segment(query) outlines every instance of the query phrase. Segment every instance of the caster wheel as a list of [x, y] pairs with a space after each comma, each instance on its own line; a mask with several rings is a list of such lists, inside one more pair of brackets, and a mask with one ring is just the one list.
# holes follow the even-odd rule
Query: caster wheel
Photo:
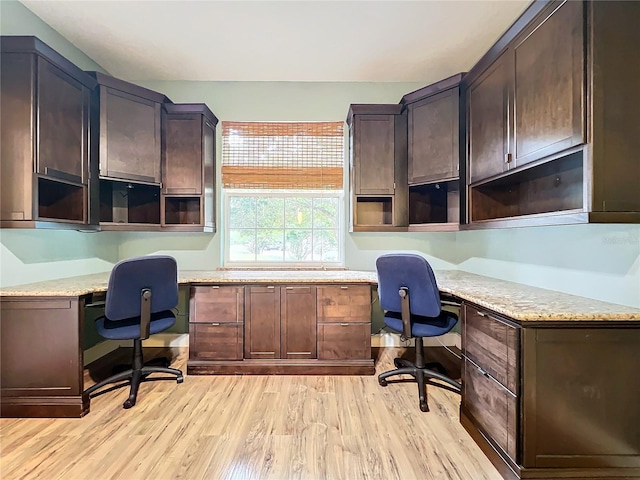
[[184, 377], [182, 376], [178, 376], [176, 380], [178, 384], [183, 383], [184, 381]]
[[379, 381], [379, 385], [385, 387], [389, 384], [388, 383], [386, 379], [380, 379]]
[[423, 412], [428, 412], [429, 410], [429, 409], [428, 405], [426, 401], [421, 401], [420, 404], [420, 410]]
[[123, 408], [125, 409], [129, 409], [133, 407], [135, 404], [135, 400], [133, 400], [127, 399], [123, 404]]

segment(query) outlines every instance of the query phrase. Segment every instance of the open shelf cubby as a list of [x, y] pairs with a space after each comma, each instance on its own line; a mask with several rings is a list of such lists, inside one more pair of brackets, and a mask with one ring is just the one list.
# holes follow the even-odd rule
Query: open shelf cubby
[[50, 219], [63, 220], [82, 223], [85, 217], [84, 212], [86, 203], [85, 198], [85, 186], [63, 182], [41, 177], [38, 177], [38, 210], [37, 214], [39, 219]]
[[583, 208], [583, 158], [581, 151], [499, 178], [499, 179], [471, 187], [471, 222], [545, 213], [578, 210]]
[[459, 223], [460, 211], [459, 181], [457, 179], [452, 181], [410, 186], [409, 189], [409, 221], [410, 225], [414, 225], [440, 223]]
[[164, 223], [168, 225], [197, 225], [201, 224], [201, 197], [170, 197], [164, 197], [165, 213]]
[[124, 224], [160, 224], [160, 187], [155, 185], [149, 185], [123, 181], [124, 182], [100, 179], [100, 221], [105, 223]]
[[355, 214], [356, 220], [355, 224], [359, 226], [373, 226], [386, 225], [391, 226], [393, 223], [393, 197], [356, 197], [355, 202]]

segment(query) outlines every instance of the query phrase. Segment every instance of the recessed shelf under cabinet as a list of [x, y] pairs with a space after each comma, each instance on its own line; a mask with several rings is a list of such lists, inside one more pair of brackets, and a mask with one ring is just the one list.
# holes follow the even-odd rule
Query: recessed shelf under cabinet
[[472, 222], [504, 219], [529, 215], [575, 213], [583, 211], [583, 157], [582, 150], [569, 155], [481, 184], [471, 185], [470, 218]]
[[42, 219], [50, 219], [61, 221], [84, 223], [85, 219], [86, 191], [86, 186], [79, 184], [74, 184], [38, 177], [37, 200], [37, 218]]
[[160, 186], [141, 184], [130, 182], [122, 182], [100, 179], [100, 212], [101, 230], [160, 230]]
[[457, 179], [446, 182], [437, 182], [429, 184], [412, 186], [409, 187], [409, 231], [444, 230], [458, 230], [460, 214], [460, 194], [459, 183]]
[[201, 225], [201, 197], [174, 197], [164, 196], [165, 219], [164, 223], [167, 225]]

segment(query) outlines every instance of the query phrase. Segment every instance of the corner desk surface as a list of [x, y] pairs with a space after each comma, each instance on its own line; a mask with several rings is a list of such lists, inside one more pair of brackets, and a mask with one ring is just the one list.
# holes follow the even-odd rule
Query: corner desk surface
[[[440, 270], [435, 272], [439, 288], [441, 292], [489, 309], [521, 322], [568, 321], [640, 321], [640, 309], [497, 279], [460, 271]], [[375, 285], [377, 281], [376, 273], [369, 271], [339, 270], [328, 271], [318, 270], [239, 270], [235, 271], [229, 270], [209, 271], [188, 270], [179, 272], [179, 284], [262, 284], [266, 283], [283, 284], [365, 283]], [[10, 287], [0, 288], [0, 297], [61, 297], [77, 297], [107, 291], [109, 272], [100, 273], [46, 281]]]

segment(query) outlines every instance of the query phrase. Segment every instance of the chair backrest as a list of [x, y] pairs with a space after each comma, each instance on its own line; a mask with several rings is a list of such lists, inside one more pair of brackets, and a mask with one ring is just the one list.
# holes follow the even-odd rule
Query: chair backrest
[[178, 302], [177, 263], [172, 256], [157, 255], [139, 257], [122, 260], [113, 267], [109, 280], [105, 304], [105, 315], [109, 320], [116, 321], [141, 315], [141, 291], [147, 287], [152, 292], [151, 303], [151, 314], [175, 308]]
[[398, 292], [401, 287], [408, 287], [410, 300], [410, 310], [412, 314], [429, 317], [437, 317], [441, 311], [440, 296], [433, 271], [427, 260], [416, 254], [386, 254], [379, 257], [376, 261], [376, 265], [378, 280], [378, 293], [381, 306], [385, 311], [401, 312], [401, 298]]

